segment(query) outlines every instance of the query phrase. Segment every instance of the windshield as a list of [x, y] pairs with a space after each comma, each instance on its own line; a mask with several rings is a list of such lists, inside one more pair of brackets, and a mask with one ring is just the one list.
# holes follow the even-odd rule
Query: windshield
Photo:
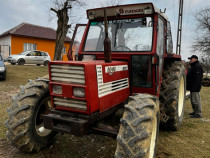
[[[125, 51], [123, 52], [136, 51], [151, 51], [152, 47], [152, 43], [153, 27], [148, 25], [151, 25], [152, 18], [150, 16], [146, 18], [125, 19], [115, 20], [109, 20], [108, 23], [108, 35], [111, 41], [111, 51], [116, 51], [114, 52], [121, 51], [119, 52]], [[99, 21], [95, 22], [91, 22], [84, 49], [84, 51], [102, 51], [104, 50], [103, 41], [104, 43], [105, 34], [104, 21]]]
[[31, 51], [24, 51], [20, 53], [18, 54], [20, 55], [25, 55]]

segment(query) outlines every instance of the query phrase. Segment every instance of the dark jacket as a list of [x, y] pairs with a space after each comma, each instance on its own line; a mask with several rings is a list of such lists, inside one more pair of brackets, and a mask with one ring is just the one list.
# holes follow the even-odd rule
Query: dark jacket
[[187, 77], [187, 90], [191, 91], [192, 92], [200, 92], [201, 88], [201, 86], [203, 75], [203, 71], [202, 67], [199, 62], [200, 61], [196, 61], [190, 64], [191, 66], [192, 67], [188, 70]]

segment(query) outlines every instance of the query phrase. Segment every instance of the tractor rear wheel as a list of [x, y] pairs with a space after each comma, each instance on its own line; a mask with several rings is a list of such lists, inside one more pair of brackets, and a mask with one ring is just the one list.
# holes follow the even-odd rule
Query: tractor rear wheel
[[160, 124], [161, 128], [172, 130], [178, 130], [178, 129], [182, 122], [184, 114], [185, 101], [186, 89], [186, 78], [185, 69], [181, 61], [173, 61], [175, 62], [166, 63], [164, 67], [163, 74], [163, 78], [161, 87], [160, 98], [160, 102], [162, 105], [164, 113], [166, 114], [168, 118], [166, 122], [161, 121]]
[[117, 148], [115, 154], [115, 158], [126, 158], [130, 157], [135, 158], [140, 158], [145, 157], [154, 158], [155, 156], [155, 152], [157, 143], [157, 139], [159, 130], [159, 105], [157, 101], [156, 103], [156, 97], [146, 94], [137, 94], [137, 95], [130, 97], [130, 101], [129, 102], [125, 107], [125, 111], [121, 121], [120, 129], [117, 138]]
[[20, 150], [26, 152], [37, 152], [41, 149], [51, 144], [56, 133], [52, 131], [45, 129], [43, 123], [43, 119], [42, 115], [48, 113], [51, 107], [51, 103], [49, 94], [49, 90], [48, 81], [45, 79], [38, 79], [33, 81], [31, 79], [28, 84], [20, 87], [20, 93], [13, 97], [13, 105], [7, 111], [9, 115], [9, 119], [5, 123], [5, 125], [8, 130], [6, 134], [7, 138], [10, 140], [11, 144]]

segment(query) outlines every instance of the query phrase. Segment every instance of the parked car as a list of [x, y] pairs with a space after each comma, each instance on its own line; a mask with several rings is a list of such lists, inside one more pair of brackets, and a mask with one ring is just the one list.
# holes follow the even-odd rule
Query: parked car
[[0, 53], [0, 79], [6, 80], [6, 69], [3, 58], [2, 57]]
[[24, 51], [17, 55], [10, 55], [8, 58], [8, 62], [12, 64], [12, 65], [16, 65], [14, 64], [18, 63], [18, 65], [31, 64], [37, 64], [39, 66], [43, 64], [45, 66], [47, 66], [49, 61], [51, 61], [51, 59], [48, 53], [43, 51], [33, 50], [31, 51]]

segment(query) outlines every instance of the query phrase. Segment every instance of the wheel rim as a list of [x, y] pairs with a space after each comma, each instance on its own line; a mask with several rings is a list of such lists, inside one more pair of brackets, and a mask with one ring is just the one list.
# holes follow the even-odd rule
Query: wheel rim
[[23, 65], [24, 64], [24, 60], [22, 58], [19, 62], [19, 65]]
[[52, 107], [51, 104], [50, 97], [48, 97], [44, 99], [41, 103], [41, 105], [40, 105], [38, 110], [37, 111], [35, 118], [35, 128], [36, 132], [39, 136], [44, 137], [50, 134], [53, 131], [44, 128], [44, 125], [43, 118], [42, 114], [46, 114], [49, 113], [50, 108]]
[[178, 99], [179, 97], [178, 102], [178, 116], [181, 117], [183, 111], [184, 103], [184, 94], [185, 96], [184, 91], [184, 79], [182, 76], [180, 83], [179, 91], [179, 95]]
[[150, 147], [149, 158], [153, 158], [154, 156], [155, 149], [156, 145], [157, 129], [157, 118], [156, 115], [153, 119], [152, 126], [152, 134], [151, 138]]

